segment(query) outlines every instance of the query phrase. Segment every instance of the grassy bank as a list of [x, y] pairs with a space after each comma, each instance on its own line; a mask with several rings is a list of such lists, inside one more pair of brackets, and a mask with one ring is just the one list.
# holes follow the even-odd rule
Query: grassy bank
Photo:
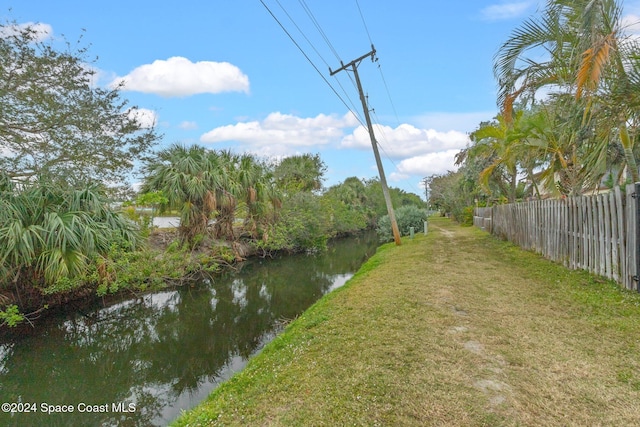
[[327, 295], [293, 323], [232, 379], [220, 386], [205, 402], [176, 421], [176, 426], [199, 425], [367, 425], [543, 426], [548, 425], [640, 425], [640, 355], [640, 296], [618, 289], [616, 285], [580, 272], [573, 272], [500, 241], [476, 229], [459, 227], [442, 218], [431, 221], [429, 235], [404, 240], [402, 246], [385, 245], [345, 287]]

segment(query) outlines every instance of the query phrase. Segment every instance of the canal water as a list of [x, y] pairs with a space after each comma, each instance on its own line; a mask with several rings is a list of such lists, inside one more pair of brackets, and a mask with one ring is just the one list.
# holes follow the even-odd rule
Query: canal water
[[354, 238], [343, 239], [332, 243], [325, 254], [288, 256], [272, 259], [251, 259], [239, 265], [237, 271], [216, 278], [211, 282], [182, 287], [176, 290], [155, 293], [51, 321], [38, 329], [36, 334], [11, 342], [0, 343], [0, 426], [163, 426], [175, 419], [181, 412], [198, 404], [220, 383], [244, 367], [250, 357], [255, 354], [282, 329], [282, 324], [300, 314], [324, 294], [344, 284], [379, 245], [373, 232]]

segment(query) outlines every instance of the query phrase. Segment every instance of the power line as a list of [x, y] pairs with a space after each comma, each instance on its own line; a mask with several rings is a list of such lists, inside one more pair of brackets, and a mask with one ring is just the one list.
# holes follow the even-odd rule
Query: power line
[[[261, 3], [285, 33], [334, 93], [362, 126], [367, 128], [352, 100], [338, 78], [334, 76], [342, 91], [351, 104], [351, 107], [325, 77], [305, 51], [263, 0], [260, 0]], [[301, 5], [321, 36], [342, 65], [341, 59], [309, 7], [304, 0], [298, 0]], [[331, 70], [327, 62], [320, 53], [279, 0], [276, 0], [276, 2], [292, 23], [322, 61]], [[399, 126], [399, 119], [392, 100], [388, 86], [380, 65], [378, 67], [388, 96], [397, 119]], [[397, 170], [398, 166], [391, 157], [383, 145], [376, 141], [376, 145], [381, 149], [386, 159], [392, 163]], [[376, 118], [376, 124], [383, 139], [387, 145], [388, 140], [381, 125], [376, 113], [372, 110]], [[356, 0], [357, 5], [365, 30], [370, 41], [372, 40], [358, 1]], [[355, 88], [357, 88], [357, 84], [346, 68], [345, 70]], [[414, 189], [421, 191], [411, 184]]]
[[[386, 145], [388, 142], [388, 140], [385, 133], [383, 128], [381, 124], [380, 126], [380, 121], [378, 116], [374, 109], [372, 109], [373, 115], [375, 116], [376, 122], [376, 126], [378, 129], [378, 131], [381, 135]], [[398, 167], [384, 147], [379, 141], [377, 141], [378, 145], [385, 155], [385, 156], [396, 168], [397, 169]]]
[[370, 44], [373, 45], [373, 42], [366, 23], [359, 3], [358, 0], [355, 0], [361, 19], [368, 37], [369, 41]]
[[[342, 62], [341, 58], [326, 34], [305, 0], [298, 0], [303, 9], [306, 13], [309, 18], [314, 25], [321, 37], [322, 37], [329, 48], [333, 53], [338, 61]], [[357, 89], [356, 83], [353, 79], [351, 75], [348, 75], [351, 82], [353, 86]], [[353, 107], [355, 107], [354, 103], [349, 99]], [[343, 87], [344, 92], [346, 96], [346, 92]], [[339, 81], [337, 77], [335, 81]], [[324, 63], [329, 67], [329, 64]], [[342, 89], [342, 86], [339, 82], [339, 84]]]
[[364, 126], [358, 114], [355, 113], [349, 106], [335, 89], [325, 77], [324, 75], [317, 67], [302, 48], [296, 41], [293, 37], [263, 0], [260, 0], [261, 3], [285, 33], [299, 50], [320, 76], [331, 89], [334, 93], [341, 101], [345, 106], [356, 118], [360, 124]]
[[[357, 109], [355, 105], [353, 100], [350, 97], [340, 81], [335, 75], [334, 78], [342, 90], [344, 94], [351, 104], [352, 109], [349, 110], [355, 115], [358, 120], [360, 124], [364, 125], [362, 121], [362, 117], [357, 113]], [[354, 83], [352, 79], [352, 84], [353, 82], [355, 86], [355, 81]]]
[[382, 64], [378, 63], [378, 69], [385, 87], [386, 92], [395, 115], [397, 124], [398, 126], [400, 125], [400, 121], [393, 101], [386, 80], [382, 71], [381, 65]]
[[329, 67], [329, 63], [327, 62], [302, 30], [280, 2], [279, 0], [276, 0], [276, 2], [287, 16], [292, 23], [304, 38], [318, 56], [325, 64], [328, 68]]
[[305, 0], [299, 0], [300, 4], [305, 11], [312, 22], [315, 26], [318, 31], [338, 60], [341, 61], [341, 59], [337, 52], [322, 29], [319, 23], [308, 6]]
[[[292, 23], [318, 56], [324, 63], [328, 69], [330, 67], [328, 63], [320, 53], [313, 43], [311, 41], [282, 4], [281, 4], [279, 0], [276, 0], [276, 2]], [[356, 117], [362, 125], [362, 119], [357, 112], [357, 109], [353, 100], [349, 96], [347, 92], [338, 78], [336, 77], [335, 79], [343, 93], [351, 105], [351, 107], [347, 107]], [[308, 12], [307, 13], [313, 16], [312, 12], [311, 12], [307, 5]], [[313, 18], [317, 24], [317, 28], [319, 27], [319, 23]], [[320, 27], [319, 32], [324, 33]], [[355, 87], [355, 83], [352, 80], [352, 82]]]
[[[380, 121], [375, 110], [372, 110], [377, 122], [376, 125], [385, 143], [388, 143], [388, 140], [384, 131], [384, 128], [380, 125]], [[388, 161], [392, 163], [394, 167], [398, 170], [399, 168], [398, 166], [385, 149], [383, 145], [378, 142], [378, 145], [383, 152]], [[415, 186], [413, 182], [409, 182], [410, 185], [418, 195], [422, 190]]]
[[[386, 80], [380, 62], [376, 61], [378, 64], [378, 69], [386, 91], [387, 95], [395, 116], [397, 124], [397, 126], [400, 126], [400, 121]], [[373, 46], [372, 38], [358, 0], [355, 0], [364, 28], [370, 43]], [[375, 110], [372, 110], [376, 120], [376, 126], [386, 145], [388, 140]], [[390, 161], [397, 170], [398, 166], [393, 160], [379, 141], [376, 141], [378, 145], [389, 162]], [[411, 186], [416, 190], [421, 191], [411, 182]]]
[[[393, 101], [389, 89], [388, 85], [382, 70], [381, 64], [378, 61], [378, 69], [380, 73], [386, 92], [395, 115], [398, 126], [400, 121]], [[355, 0], [360, 16], [368, 38], [371, 45], [373, 45], [372, 37], [371, 37], [365, 18], [358, 0]]]

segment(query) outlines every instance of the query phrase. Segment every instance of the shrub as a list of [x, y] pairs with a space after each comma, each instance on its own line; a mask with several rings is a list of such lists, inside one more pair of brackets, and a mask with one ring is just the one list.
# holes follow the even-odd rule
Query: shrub
[[83, 274], [94, 257], [107, 253], [112, 243], [116, 241], [126, 242], [127, 246], [133, 250], [140, 242], [140, 236], [136, 225], [111, 210], [104, 195], [97, 187], [91, 186], [78, 190], [64, 189], [43, 181], [20, 190], [7, 186], [0, 191], [0, 258], [3, 262], [0, 266], [0, 273], [6, 280], [0, 279], [0, 286], [7, 286], [10, 278], [27, 282], [31, 285], [46, 287], [58, 286], [62, 289], [69, 289], [75, 286], [73, 279]]
[[[421, 230], [423, 227], [423, 221], [427, 219], [427, 210], [418, 208], [414, 205], [406, 205], [395, 210], [396, 221], [398, 225], [399, 231], [402, 236], [409, 235], [412, 226], [415, 230]], [[393, 240], [393, 234], [390, 220], [388, 215], [386, 215], [379, 220], [377, 230], [380, 241], [385, 242]]]
[[269, 228], [266, 233], [266, 241], [258, 242], [256, 246], [264, 251], [277, 251], [282, 250], [290, 252], [298, 252], [308, 250], [325, 250], [329, 234], [329, 221], [318, 196], [308, 192], [300, 192], [287, 199], [280, 212], [278, 221]]
[[473, 224], [473, 219], [474, 207], [472, 206], [468, 206], [463, 209], [463, 210], [461, 218], [458, 221], [461, 225], [466, 226], [472, 226]]

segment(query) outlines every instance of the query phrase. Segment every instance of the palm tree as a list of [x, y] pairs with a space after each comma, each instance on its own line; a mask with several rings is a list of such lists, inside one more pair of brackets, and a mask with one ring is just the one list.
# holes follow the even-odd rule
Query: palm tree
[[[622, 26], [622, 7], [615, 1], [600, 1], [586, 8], [583, 21], [582, 32], [590, 36], [591, 41], [583, 45], [582, 60], [577, 74], [576, 99], [585, 98], [588, 106], [586, 113], [593, 113], [602, 143], [598, 146], [592, 159], [601, 159], [607, 151], [607, 142], [617, 133], [618, 142], [622, 145], [626, 164], [634, 182], [640, 181], [637, 164], [633, 151], [634, 139], [630, 134], [628, 125], [631, 118], [636, 115], [640, 106], [637, 90], [639, 89], [637, 69], [639, 49], [636, 40], [625, 36]], [[591, 105], [597, 106], [592, 110]]]
[[259, 234], [261, 223], [265, 221], [271, 212], [280, 208], [280, 198], [271, 178], [271, 173], [263, 162], [257, 161], [255, 157], [249, 154], [245, 154], [239, 157], [237, 168], [237, 178], [242, 196], [246, 207], [246, 214], [244, 222], [244, 230], [250, 234], [252, 238], [257, 238]]
[[[485, 191], [490, 191], [489, 181], [491, 178], [510, 203], [515, 202], [516, 198], [518, 171], [518, 148], [523, 138], [519, 125], [523, 115], [523, 111], [518, 111], [513, 116], [512, 120], [508, 122], [503, 115], [496, 116], [495, 121], [481, 124], [479, 128], [470, 134], [473, 145], [466, 150], [463, 156], [472, 157], [484, 160], [488, 165], [480, 172], [479, 181]], [[458, 161], [463, 160], [460, 156]]]
[[212, 237], [218, 239], [235, 240], [234, 225], [239, 207], [244, 203], [246, 211], [245, 223], [252, 237], [256, 238], [258, 233], [258, 223], [266, 216], [269, 209], [267, 203], [277, 209], [280, 204], [279, 197], [273, 190], [271, 178], [265, 165], [259, 162], [250, 154], [238, 155], [227, 150], [221, 151], [208, 150], [199, 146], [186, 147], [179, 145], [174, 145], [156, 154], [156, 158], [146, 166], [147, 176], [141, 190], [144, 192], [160, 190], [167, 199], [169, 207], [179, 209], [181, 213], [180, 235], [183, 241], [193, 243], [196, 236], [206, 234], [209, 220], [215, 220], [212, 229]]
[[527, 117], [524, 123], [527, 136], [525, 147], [531, 158], [537, 159], [535, 179], [540, 181], [544, 188], [552, 194], [569, 195], [575, 196], [581, 194], [583, 190], [591, 184], [589, 177], [585, 172], [584, 160], [590, 144], [584, 141], [586, 137], [578, 132], [580, 126], [581, 108], [570, 95], [557, 95], [552, 101], [539, 106], [531, 113]]
[[[619, 0], [549, 0], [541, 17], [528, 19], [501, 47], [494, 62], [494, 70], [500, 86], [498, 101], [505, 116], [509, 121], [515, 100], [532, 101], [540, 88], [547, 88], [556, 93], [573, 95], [583, 110], [583, 118], [575, 132], [567, 132], [567, 135], [580, 135], [597, 129], [599, 143], [590, 148], [591, 155], [585, 159], [587, 173], [592, 181], [597, 181], [609, 167], [606, 163], [608, 147], [613, 143], [623, 146], [626, 165], [634, 180], [639, 181], [638, 170], [633, 152], [635, 125], [630, 128], [629, 123], [636, 120], [640, 98], [637, 94], [640, 81], [637, 64], [640, 51], [635, 40], [625, 36], [621, 15], [622, 9]], [[577, 126], [572, 120], [568, 125]], [[542, 53], [544, 59], [538, 60]]]
[[155, 157], [146, 167], [146, 176], [141, 192], [162, 191], [167, 198], [169, 207], [180, 210], [180, 218], [179, 235], [183, 241], [193, 243], [196, 236], [205, 234], [210, 219], [218, 206], [218, 193], [223, 192], [226, 176], [220, 158], [216, 153], [199, 146], [186, 147], [176, 144], [157, 153]]
[[6, 278], [5, 286], [13, 282], [17, 288], [19, 283], [48, 287], [54, 285], [64, 278], [73, 278], [83, 273], [95, 257], [106, 256], [113, 244], [123, 244], [133, 250], [140, 242], [139, 234], [134, 225], [110, 209], [104, 195], [94, 185], [80, 190], [61, 189], [41, 179], [37, 184], [18, 190], [7, 181], [0, 189], [0, 276]]
[[216, 159], [216, 164], [222, 178], [221, 185], [215, 189], [215, 196], [217, 208], [215, 215], [215, 223], [213, 229], [214, 238], [229, 240], [235, 240], [235, 235], [233, 229], [238, 202], [242, 196], [242, 187], [239, 181], [238, 172], [239, 157], [228, 150], [224, 150], [219, 152], [211, 152], [209, 156]]

